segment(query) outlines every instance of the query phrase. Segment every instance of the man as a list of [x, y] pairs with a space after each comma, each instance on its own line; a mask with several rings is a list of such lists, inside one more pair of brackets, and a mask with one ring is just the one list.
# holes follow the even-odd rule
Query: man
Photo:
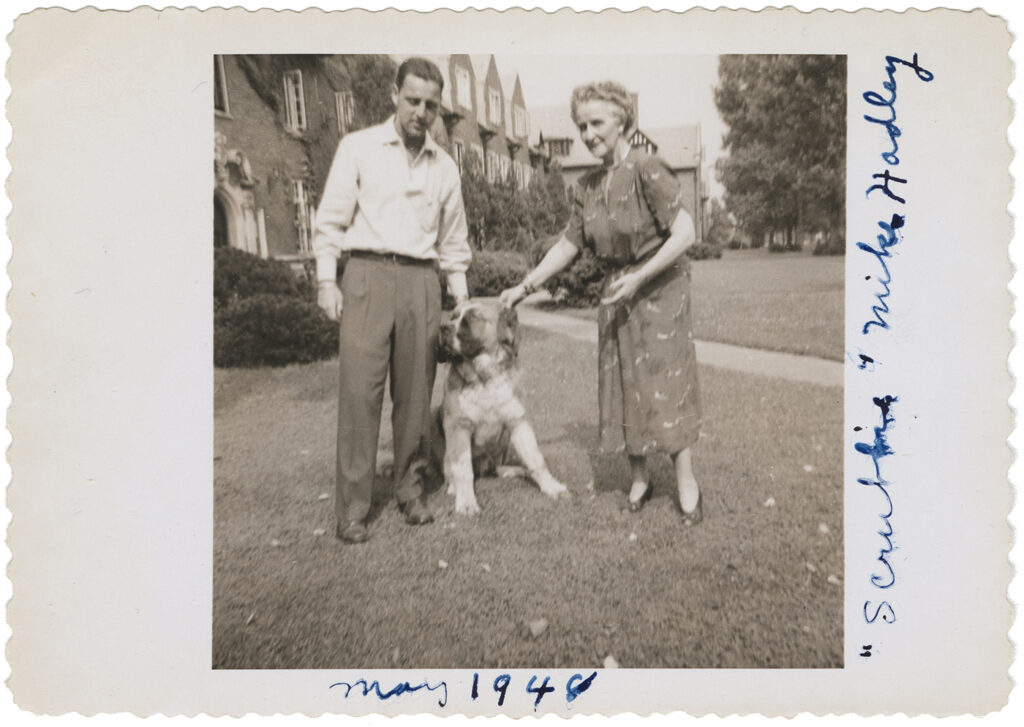
[[[434, 380], [441, 309], [441, 293], [437, 267], [445, 274], [451, 295], [460, 303], [468, 299], [465, 272], [471, 259], [458, 170], [452, 158], [435, 143], [428, 132], [438, 112], [444, 80], [435, 64], [422, 58], [410, 58], [400, 65], [392, 92], [396, 114], [384, 123], [343, 137], [336, 152], [318, 211], [313, 247], [317, 264], [318, 303], [332, 319], [340, 319], [340, 378], [337, 456], [336, 537], [349, 544], [368, 540], [366, 523], [374, 477], [384, 383], [390, 370], [395, 495], [407, 523], [417, 525], [434, 520], [423, 496], [421, 474], [428, 457], [431, 430], [429, 407]], [[349, 256], [339, 290], [335, 280], [338, 256], [345, 251]]]

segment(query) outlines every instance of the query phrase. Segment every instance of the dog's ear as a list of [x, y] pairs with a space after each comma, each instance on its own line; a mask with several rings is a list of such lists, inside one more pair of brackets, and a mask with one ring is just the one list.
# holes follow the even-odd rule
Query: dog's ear
[[499, 314], [497, 326], [497, 334], [499, 343], [508, 353], [513, 360], [517, 357], [518, 351], [518, 317], [514, 308], [502, 306]]
[[436, 363], [450, 363], [453, 359], [452, 355], [448, 348], [451, 342], [446, 342], [447, 330], [454, 326], [457, 315], [457, 311], [444, 311], [442, 314], [438, 339], [436, 347]]

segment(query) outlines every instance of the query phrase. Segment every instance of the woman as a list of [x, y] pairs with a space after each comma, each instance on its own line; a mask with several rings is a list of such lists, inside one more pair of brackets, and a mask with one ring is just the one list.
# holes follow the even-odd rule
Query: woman
[[700, 422], [695, 351], [690, 327], [689, 266], [683, 253], [696, 239], [690, 215], [681, 208], [681, 190], [669, 167], [657, 157], [630, 147], [628, 135], [635, 121], [629, 92], [617, 82], [602, 82], [576, 87], [571, 100], [572, 117], [588, 150], [603, 161], [603, 167], [581, 178], [575, 193], [571, 218], [562, 237], [520, 284], [502, 292], [501, 301], [511, 306], [571, 264], [581, 248], [587, 246], [609, 270], [599, 310], [599, 385], [601, 446], [604, 451], [627, 451], [632, 475], [630, 510], [637, 513], [652, 494], [646, 457], [657, 450], [672, 456], [681, 511], [685, 525], [698, 524], [703, 518], [701, 493], [692, 469], [690, 448], [699, 437]]

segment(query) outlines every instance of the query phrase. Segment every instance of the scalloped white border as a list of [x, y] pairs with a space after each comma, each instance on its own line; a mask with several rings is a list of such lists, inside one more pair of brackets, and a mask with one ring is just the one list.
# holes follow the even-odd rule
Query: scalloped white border
[[[1002, 2], [991, 0], [972, 3], [922, 3], [898, 2], [857, 4], [848, 2], [820, 3], [797, 2], [787, 3], [755, 3], [745, 2], [707, 3], [705, 7], [751, 8], [787, 6], [805, 10], [817, 8], [853, 9], [862, 8], [893, 9], [942, 7], [968, 9], [979, 7], [1008, 19], [1011, 32], [1019, 36], [1024, 23], [1024, 13], [1020, 5], [1009, 0]], [[1011, 703], [1002, 714], [990, 717], [988, 721], [1010, 724], [1018, 723], [1023, 709], [1018, 685], [1011, 695]], [[302, 3], [267, 2], [263, 3], [239, 2], [224, 4], [230, 7], [297, 9], [307, 6]], [[9, 31], [12, 18], [18, 13], [30, 10], [36, 5], [17, 1], [3, 6], [4, 27]], [[393, 7], [403, 9], [424, 9], [429, 4], [414, 2], [377, 3], [367, 2], [354, 5], [370, 9]], [[0, 699], [0, 720], [25, 718], [11, 705], [9, 693], [4, 690]], [[594, 9], [594, 3], [540, 3], [525, 3], [520, 7], [538, 7], [551, 10], [566, 6], [578, 9]], [[674, 3], [618, 3], [616, 7], [625, 10], [641, 7], [656, 8], [678, 6]], [[9, 351], [4, 347], [0, 351], [0, 370], [6, 376], [10, 371], [11, 361]], [[1010, 592], [1013, 601], [1020, 605], [1022, 587], [1018, 576], [1011, 585]], [[1010, 358], [1011, 369], [1017, 378], [1021, 371], [1021, 353], [1017, 349]], [[1010, 89], [1012, 98], [1019, 108], [1021, 97], [1021, 81], [1015, 80]], [[1015, 236], [1010, 252], [1016, 269], [1020, 263], [1020, 246]], [[5, 602], [10, 595], [10, 582], [0, 578], [0, 601]], [[1016, 219], [1020, 219], [1021, 195], [1015, 195], [1010, 208]], [[1015, 66], [1020, 67], [1021, 52], [1019, 40], [1010, 52]], [[96, 3], [104, 8], [129, 9], [136, 6], [130, 3]], [[1022, 668], [1018, 660], [1010, 671], [1017, 685], [1021, 684]], [[1019, 146], [1019, 120], [1015, 120], [1010, 132], [1015, 146]], [[1021, 627], [1018, 621], [1010, 632], [1016, 644], [1021, 644]], [[1016, 451], [1021, 451], [1021, 437], [1019, 427], [1010, 440]], [[1022, 410], [1021, 394], [1016, 390], [1011, 401], [1018, 413]], [[1020, 177], [1020, 159], [1016, 156], [1011, 166], [1015, 179]], [[10, 252], [9, 242], [4, 238], [0, 258], [8, 260]], [[1019, 488], [1020, 466], [1016, 462], [1010, 473]], [[456, 9], [481, 4], [475, 3], [449, 3], [444, 6]], [[1013, 513], [1012, 521], [1017, 529], [1021, 523], [1019, 505]], [[1017, 315], [1013, 322], [1014, 333], [1019, 336], [1022, 324]], [[1020, 563], [1020, 546], [1018, 542], [1013, 550], [1014, 563]], [[199, 2], [186, 5], [204, 8], [224, 5]], [[515, 3], [490, 3], [493, 8], [518, 7]], [[61, 7], [75, 8], [90, 5], [86, 3], [60, 3]], [[0, 549], [0, 556], [5, 565], [11, 554], [5, 549]], [[5, 625], [0, 630], [0, 640], [6, 642], [9, 632]], [[6, 680], [8, 673], [6, 662], [0, 669], [0, 679]], [[5, 313], [0, 322], [5, 331], [9, 330], [9, 321]], [[303, 717], [279, 717], [275, 721], [295, 721]], [[61, 718], [65, 722], [75, 722], [83, 718], [76, 716]], [[1012, 288], [1019, 297], [1021, 285], [1016, 279]], [[372, 723], [383, 722], [383, 718], [371, 717], [364, 720]], [[318, 7], [335, 8], [337, 3], [321, 3]], [[6, 142], [10, 130], [5, 120], [3, 124]], [[9, 469], [2, 463], [4, 478], [10, 478]], [[114, 723], [132, 718], [126, 716], [111, 718]], [[9, 289], [9, 281], [5, 278], [3, 282], [5, 296]], [[6, 526], [9, 516], [5, 511], [0, 520]], [[653, 717], [652, 722], [667, 721], [667, 717]], [[3, 210], [4, 217], [10, 210], [5, 199]], [[630, 717], [621, 717], [615, 722], [632, 721]], [[168, 4], [152, 3], [152, 7], [164, 7]], [[2, 163], [7, 173], [6, 157]], [[5, 410], [10, 398], [3, 402]], [[5, 98], [8, 89], [4, 80]], [[586, 718], [587, 722], [601, 718]], [[807, 721], [805, 716], [796, 721]]]

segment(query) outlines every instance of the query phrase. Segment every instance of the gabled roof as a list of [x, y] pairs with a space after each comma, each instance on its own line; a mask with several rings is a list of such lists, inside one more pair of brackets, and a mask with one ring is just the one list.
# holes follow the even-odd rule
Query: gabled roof
[[545, 139], [556, 138], [569, 138], [578, 139], [578, 134], [570, 115], [569, 106], [554, 106], [529, 109], [531, 120], [530, 141], [531, 145], [535, 145], [539, 142], [542, 133]]
[[478, 82], [484, 82], [487, 76], [491, 55], [489, 54], [469, 54], [470, 61], [473, 69], [474, 74]]
[[503, 74], [499, 73], [499, 80], [501, 84], [503, 94], [507, 99], [511, 100], [514, 92], [517, 73], [507, 74]]

